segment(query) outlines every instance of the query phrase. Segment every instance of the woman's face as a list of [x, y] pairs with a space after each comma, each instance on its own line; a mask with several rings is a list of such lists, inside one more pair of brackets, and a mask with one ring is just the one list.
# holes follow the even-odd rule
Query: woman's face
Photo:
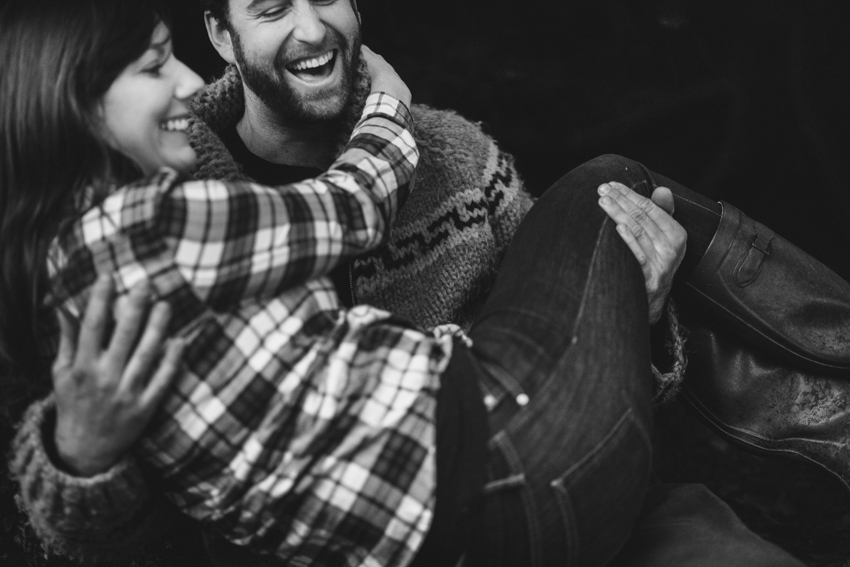
[[195, 167], [196, 154], [189, 144], [187, 134], [189, 114], [188, 104], [205, 86], [201, 78], [173, 55], [170, 32], [165, 24], [160, 23], [152, 35], [150, 46], [142, 56], [131, 64], [116, 78], [101, 101], [101, 115], [108, 143], [132, 159], [147, 176], [164, 166], [187, 173]]

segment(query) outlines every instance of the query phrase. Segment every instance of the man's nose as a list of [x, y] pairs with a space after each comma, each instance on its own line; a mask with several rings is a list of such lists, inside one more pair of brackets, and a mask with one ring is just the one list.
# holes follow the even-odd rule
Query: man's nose
[[311, 2], [307, 1], [298, 3], [293, 15], [295, 19], [293, 33], [293, 38], [304, 43], [320, 43], [324, 38], [326, 31], [325, 25], [319, 17]]

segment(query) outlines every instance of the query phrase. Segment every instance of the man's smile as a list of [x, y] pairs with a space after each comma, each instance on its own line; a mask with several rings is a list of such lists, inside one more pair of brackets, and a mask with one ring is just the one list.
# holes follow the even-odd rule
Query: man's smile
[[290, 74], [302, 82], [314, 85], [324, 82], [332, 76], [336, 65], [338, 50], [334, 49], [317, 56], [312, 56], [298, 59], [287, 64], [285, 68]]

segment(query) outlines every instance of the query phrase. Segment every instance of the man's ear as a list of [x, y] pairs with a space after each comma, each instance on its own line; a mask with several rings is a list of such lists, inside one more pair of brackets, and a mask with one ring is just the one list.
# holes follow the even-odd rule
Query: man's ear
[[212, 44], [222, 58], [230, 64], [236, 64], [234, 53], [231, 34], [226, 25], [214, 17], [210, 11], [205, 11], [204, 18], [208, 36]]
[[350, 0], [351, 5], [356, 16], [358, 21], [358, 24], [362, 25], [361, 15], [358, 9], [356, 2], [356, 0]]

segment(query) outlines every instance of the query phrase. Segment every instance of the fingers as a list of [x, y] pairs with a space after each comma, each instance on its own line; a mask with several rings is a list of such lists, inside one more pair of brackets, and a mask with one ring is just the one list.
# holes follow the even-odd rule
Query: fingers
[[361, 51], [363, 58], [367, 65], [371, 79], [371, 88], [372, 92], [384, 92], [393, 96], [408, 105], [411, 103], [411, 94], [409, 89], [402, 79], [398, 75], [392, 66], [381, 56], [377, 54], [366, 46], [362, 46]]
[[100, 352], [104, 337], [111, 315], [111, 306], [114, 289], [113, 281], [111, 276], [102, 274], [98, 278], [92, 290], [88, 304], [85, 311], [80, 331], [79, 342], [77, 346], [78, 358], [85, 361], [95, 361]]
[[156, 372], [149, 382], [144, 392], [141, 397], [141, 404], [152, 413], [159, 405], [163, 397], [178, 374], [181, 367], [182, 358], [185, 347], [185, 343], [181, 338], [169, 341], [165, 354], [160, 362]]
[[635, 257], [644, 272], [645, 279], [646, 278], [650, 277], [649, 257], [644, 247], [637, 239], [631, 230], [623, 224], [617, 224], [616, 229]]
[[652, 201], [670, 215], [673, 215], [675, 211], [675, 205], [672, 191], [666, 187], [657, 187], [653, 192], [651, 196]]
[[144, 318], [146, 314], [151, 291], [147, 282], [142, 282], [132, 287], [128, 295], [119, 302], [116, 317], [116, 325], [106, 355], [108, 359], [107, 366], [116, 369], [123, 369], [135, 345]]
[[124, 387], [134, 392], [141, 392], [147, 384], [154, 365], [161, 355], [171, 312], [170, 306], [166, 303], [160, 301], [151, 310], [143, 334], [131, 356], [123, 376]]
[[664, 233], [656, 221], [659, 212], [666, 215], [662, 210], [649, 200], [641, 197], [641, 200], [635, 201], [629, 198], [631, 190], [621, 184], [613, 183], [600, 185], [598, 192], [602, 196], [599, 201], [601, 207], [618, 226], [625, 226], [632, 234], [644, 254], [651, 254], [655, 248], [655, 243], [665, 239]]
[[53, 380], [57, 378], [57, 374], [70, 367], [74, 364], [74, 354], [77, 349], [77, 326], [71, 322], [66, 314], [61, 309], [55, 314], [59, 320], [59, 350], [56, 354], [56, 360], [53, 361]]

